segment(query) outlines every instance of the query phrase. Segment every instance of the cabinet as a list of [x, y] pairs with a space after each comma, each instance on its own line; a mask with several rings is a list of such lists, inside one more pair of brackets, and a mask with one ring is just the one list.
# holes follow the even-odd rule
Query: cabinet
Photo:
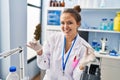
[[104, 58], [101, 58], [101, 80], [119, 80], [120, 78], [119, 73], [120, 75], [120, 68], [119, 70], [120, 66], [119, 63], [120, 65], [120, 59]]
[[[118, 51], [119, 51], [119, 47], [120, 41], [119, 43], [120, 37], [120, 32], [113, 31], [101, 30], [95, 29], [91, 29], [91, 27], [99, 27], [101, 19], [104, 18], [111, 19], [109, 18], [114, 18], [116, 14], [117, 11], [120, 11], [120, 8], [83, 8], [81, 13], [80, 13], [82, 18], [82, 22], [85, 22], [89, 28], [83, 28], [82, 24], [78, 30], [78, 32], [84, 32], [86, 33], [88, 38], [87, 37], [87, 41], [91, 44], [93, 40], [94, 39], [98, 41], [101, 44], [100, 39], [104, 37], [108, 39], [107, 43], [106, 45], [108, 46], [108, 50], [110, 50], [114, 49]], [[117, 58], [112, 56], [106, 55], [105, 55], [99, 54], [101, 55], [97, 55], [95, 56], [100, 57], [100, 61], [101, 65], [100, 64], [101, 70], [101, 80], [119, 80], [120, 78], [118, 74], [120, 74], [119, 64], [120, 60], [120, 57]], [[53, 26], [48, 25], [46, 28], [46, 31], [49, 32], [48, 35], [51, 31], [51, 33], [55, 32], [60, 31], [60, 27], [59, 26], [55, 26], [51, 25]]]

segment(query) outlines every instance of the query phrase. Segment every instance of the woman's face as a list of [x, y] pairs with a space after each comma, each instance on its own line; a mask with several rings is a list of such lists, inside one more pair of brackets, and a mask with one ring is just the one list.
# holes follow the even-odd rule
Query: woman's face
[[63, 13], [60, 18], [61, 24], [61, 29], [65, 35], [66, 36], [71, 36], [71, 37], [77, 34], [77, 30], [80, 25], [80, 22], [76, 22], [76, 21], [73, 16], [69, 13]]

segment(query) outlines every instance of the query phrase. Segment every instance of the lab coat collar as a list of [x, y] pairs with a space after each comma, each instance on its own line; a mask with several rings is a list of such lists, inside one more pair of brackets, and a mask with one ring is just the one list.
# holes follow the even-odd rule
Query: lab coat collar
[[80, 48], [79, 45], [80, 47], [82, 43], [81, 42], [81, 36], [80, 38], [79, 34], [77, 34], [77, 38], [75, 44], [74, 49]]
[[[80, 48], [78, 47], [82, 45], [82, 41], [81, 43], [82, 39], [77, 32], [77, 36], [76, 41], [74, 45], [74, 49], [78, 48]], [[64, 35], [63, 33], [61, 39], [62, 37], [61, 41], [62, 39], [62, 45], [64, 42]], [[72, 42], [73, 44], [74, 39]]]

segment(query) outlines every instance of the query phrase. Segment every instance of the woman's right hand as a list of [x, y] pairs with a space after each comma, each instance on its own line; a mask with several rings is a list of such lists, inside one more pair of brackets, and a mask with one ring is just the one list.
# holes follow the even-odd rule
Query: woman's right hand
[[38, 42], [40, 41], [37, 41], [33, 40], [35, 41], [30, 41], [28, 45], [27, 43], [27, 47], [31, 48], [32, 49], [37, 52], [37, 53], [42, 52], [42, 45]]

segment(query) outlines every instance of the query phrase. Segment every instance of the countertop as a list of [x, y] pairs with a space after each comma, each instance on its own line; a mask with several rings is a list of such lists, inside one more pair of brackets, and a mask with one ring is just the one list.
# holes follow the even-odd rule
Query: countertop
[[95, 55], [96, 57], [105, 58], [118, 59], [120, 59], [120, 55], [116, 56], [112, 56], [108, 54], [105, 54], [95, 51]]

